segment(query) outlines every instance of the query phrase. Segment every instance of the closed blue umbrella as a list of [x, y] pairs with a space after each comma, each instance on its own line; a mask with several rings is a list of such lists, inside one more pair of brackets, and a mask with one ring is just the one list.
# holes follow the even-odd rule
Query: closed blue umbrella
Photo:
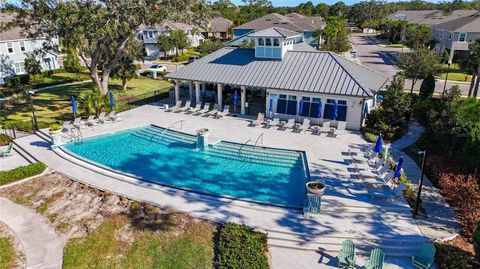
[[400, 159], [398, 161], [395, 172], [395, 177], [399, 178], [401, 176], [401, 172], [403, 161], [403, 157], [400, 157]]
[[304, 115], [302, 115], [303, 109], [303, 100], [300, 100], [299, 105], [299, 115], [302, 116]]
[[77, 109], [75, 97], [73, 96], [72, 95], [70, 101], [71, 103], [72, 109], [74, 120], [76, 117]]
[[383, 149], [383, 143], [382, 145], [383, 139], [383, 138], [381, 134], [379, 134], [379, 136], [376, 142], [374, 149], [375, 152], [379, 154], [382, 153]]
[[318, 106], [316, 117], [319, 118], [321, 117], [322, 104], [320, 99]]
[[333, 106], [333, 120], [336, 120], [338, 116], [338, 103], [335, 99]]
[[236, 89], [234, 92], [233, 100], [234, 106], [234, 112], [236, 111], [237, 101], [238, 96], [237, 91]]
[[271, 95], [270, 98], [269, 109], [270, 117], [273, 111], [273, 98]]
[[364, 109], [366, 114], [369, 114], [370, 113], [370, 109], [368, 103], [369, 102], [365, 102], [365, 109]]
[[115, 99], [114, 95], [112, 91], [110, 91], [110, 106], [111, 110], [113, 110], [115, 105]]

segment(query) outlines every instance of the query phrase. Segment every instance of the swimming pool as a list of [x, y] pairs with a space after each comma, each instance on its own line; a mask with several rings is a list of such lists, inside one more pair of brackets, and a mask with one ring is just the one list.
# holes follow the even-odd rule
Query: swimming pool
[[66, 149], [84, 158], [119, 171], [132, 174], [141, 179], [147, 181], [201, 193], [251, 201], [293, 208], [303, 208], [305, 186], [308, 176], [304, 152], [272, 148], [257, 147], [222, 141], [203, 150], [196, 149], [196, 136], [169, 130], [162, 135], [164, 129], [153, 126], [146, 126], [125, 131], [89, 138], [80, 143], [72, 143], [65, 145]]

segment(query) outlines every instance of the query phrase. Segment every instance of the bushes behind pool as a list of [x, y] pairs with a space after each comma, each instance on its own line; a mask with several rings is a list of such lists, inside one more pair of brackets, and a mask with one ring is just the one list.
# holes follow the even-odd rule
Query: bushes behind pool
[[40, 162], [36, 162], [38, 163], [34, 163], [24, 166], [23, 166], [6, 171], [0, 171], [0, 185], [4, 185], [15, 181], [23, 179], [40, 174], [46, 169], [46, 165]]
[[0, 134], [0, 146], [8, 145], [11, 141], [11, 139], [8, 135], [4, 134]]

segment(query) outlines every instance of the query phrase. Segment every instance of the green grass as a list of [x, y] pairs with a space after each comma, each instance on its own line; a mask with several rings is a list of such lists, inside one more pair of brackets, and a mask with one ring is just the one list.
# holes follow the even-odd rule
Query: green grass
[[399, 48], [401, 48], [405, 46], [402, 44], [389, 44], [387, 45], [386, 46], [386, 47]]
[[[71, 115], [70, 96], [74, 95], [78, 96], [81, 92], [93, 89], [92, 88], [92, 82], [74, 85], [62, 86], [38, 92], [34, 98], [35, 109], [37, 118], [38, 121], [51, 123], [52, 122], [61, 120], [61, 115]], [[116, 97], [125, 96], [132, 96], [159, 90], [167, 91], [172, 85], [170, 82], [162, 80], [156, 80], [148, 78], [139, 77], [128, 81], [126, 91], [121, 90], [121, 81], [117, 80], [111, 80], [111, 89], [116, 89]], [[27, 103], [23, 103], [21, 104], [16, 104], [7, 108], [2, 116], [6, 116], [7, 120], [13, 120], [30, 121], [31, 115], [31, 110]]]
[[443, 64], [440, 66], [439, 75], [436, 77], [443, 80], [445, 80], [446, 76], [447, 71], [448, 73], [448, 80], [457, 81], [465, 81], [465, 76], [467, 76], [467, 82], [471, 81], [472, 76], [469, 74], [459, 66], [459, 64], [454, 63], [450, 65], [450, 69], [447, 64]]
[[213, 254], [213, 225], [204, 223], [198, 223], [185, 228], [180, 236], [175, 236], [171, 230], [163, 229], [156, 231], [148, 229], [135, 229], [132, 242], [120, 239], [124, 228], [129, 222], [128, 217], [120, 216], [106, 221], [86, 237], [82, 238], [71, 239], [65, 248], [63, 265], [65, 269], [72, 268], [80, 269], [85, 268], [169, 268], [173, 269], [192, 268], [212, 268]]
[[7, 237], [4, 237], [0, 238], [0, 268], [6, 268], [4, 269], [13, 268], [15, 264], [15, 262], [16, 252], [13, 245], [12, 239]]
[[30, 82], [33, 88], [37, 88], [49, 86], [62, 84], [74, 82], [79, 81], [89, 80], [91, 78], [90, 77], [87, 72], [78, 73], [60, 72], [59, 73], [55, 73], [49, 76], [39, 76], [35, 78], [32, 78]]

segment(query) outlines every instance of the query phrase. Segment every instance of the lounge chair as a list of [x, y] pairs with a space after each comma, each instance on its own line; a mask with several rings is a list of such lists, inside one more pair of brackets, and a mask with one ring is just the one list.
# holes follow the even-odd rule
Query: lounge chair
[[184, 112], [188, 114], [193, 114], [201, 110], [201, 104], [195, 104], [197, 105], [193, 108], [191, 108], [186, 111]]
[[209, 104], [208, 102], [204, 104], [203, 109], [199, 110], [194, 113], [194, 115], [200, 115], [208, 112], [210, 108], [210, 102]]
[[377, 248], [376, 248], [371, 251], [370, 257], [367, 262], [365, 266], [365, 269], [382, 269], [383, 267], [385, 254], [384, 253], [381, 249]]
[[284, 124], [282, 128], [283, 130], [288, 129], [293, 129], [295, 126], [295, 120], [293, 119], [289, 119], [285, 125]]
[[77, 128], [81, 128], [82, 126], [82, 121], [81, 117], [77, 117], [72, 123], [72, 126]]
[[257, 118], [257, 119], [251, 122], [250, 125], [250, 126], [254, 127], [262, 124], [265, 122], [265, 117], [263, 113], [258, 113]]
[[92, 126], [97, 125], [97, 121], [95, 119], [95, 115], [90, 115], [85, 122], [85, 125], [90, 126]]
[[384, 190], [391, 190], [395, 188], [396, 186], [394, 185], [395, 171], [391, 169], [388, 173], [384, 173], [381, 175], [373, 177], [365, 176], [367, 177], [362, 177], [363, 182], [372, 186], [378, 185], [380, 184], [385, 186], [383, 187], [387, 187], [389, 188], [384, 188]]
[[190, 109], [191, 105], [191, 102], [190, 101], [186, 101], [185, 105], [184, 106], [179, 108], [174, 111], [174, 112], [179, 113], [184, 112]]
[[273, 120], [266, 122], [266, 126], [267, 128], [274, 127], [280, 124], [280, 122], [279, 118], [274, 118]]
[[0, 157], [5, 157], [14, 155], [13, 154], [13, 143], [10, 143], [7, 148], [6, 150], [0, 150]]
[[372, 178], [383, 177], [390, 167], [389, 163], [385, 165], [381, 164], [379, 165], [374, 167], [373, 170], [360, 170], [359, 173], [360, 174], [362, 178]]
[[123, 119], [119, 116], [118, 115], [116, 111], [111, 111], [109, 115], [108, 116], [110, 120], [115, 122], [116, 121], [120, 121]]
[[164, 111], [169, 112], [174, 111], [180, 108], [181, 106], [182, 101], [177, 101], [175, 105], [171, 107], [170, 107]]
[[396, 198], [403, 194], [402, 193], [402, 192], [405, 188], [406, 187], [405, 184], [399, 184], [401, 185], [397, 185], [392, 191], [392, 189], [382, 190], [369, 190], [368, 192], [372, 199], [375, 198]]
[[204, 116], [206, 117], [213, 116], [217, 116], [215, 115], [219, 112], [218, 109], [218, 104], [214, 104], [214, 105], [213, 109], [206, 113], [204, 113]]
[[308, 119], [304, 119], [302, 125], [298, 125], [296, 129], [299, 133], [300, 132], [304, 131], [306, 134], [306, 132], [310, 127], [310, 120]]
[[345, 133], [346, 127], [346, 122], [342, 121], [338, 122], [337, 128], [337, 132], [341, 132], [342, 134]]
[[230, 107], [229, 105], [225, 105], [223, 111], [220, 112], [216, 114], [215, 118], [222, 118], [228, 114], [229, 112]]
[[322, 126], [320, 131], [325, 133], [329, 133], [330, 132], [330, 128], [331, 122], [329, 121], [325, 122], [324, 122]]
[[342, 247], [339, 253], [338, 258], [338, 266], [342, 268], [351, 268], [356, 266], [356, 260], [355, 245], [352, 240], [344, 240], [342, 244]]
[[434, 263], [436, 250], [435, 246], [431, 243], [424, 243], [421, 248], [419, 253], [415, 256], [412, 256], [412, 265], [418, 268], [422, 269], [426, 269], [430, 268], [433, 264]]
[[98, 121], [99, 122], [103, 124], [107, 121], [106, 112], [101, 112], [98, 117], [97, 119]]

